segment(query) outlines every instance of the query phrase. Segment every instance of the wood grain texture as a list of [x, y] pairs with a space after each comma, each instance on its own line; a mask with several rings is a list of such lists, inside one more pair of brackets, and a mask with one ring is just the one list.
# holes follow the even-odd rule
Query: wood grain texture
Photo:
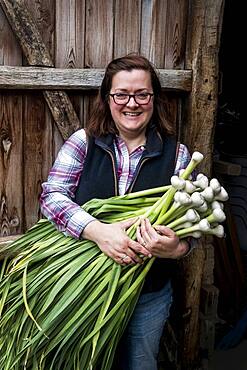
[[25, 228], [27, 229], [34, 225], [40, 217], [40, 213], [38, 199], [39, 195], [41, 192], [41, 184], [43, 181], [42, 171], [44, 159], [43, 154], [47, 152], [46, 144], [44, 141], [44, 134], [46, 127], [44, 119], [45, 109], [45, 102], [42, 96], [42, 93], [26, 93], [24, 97], [24, 113], [25, 121], [23, 122], [24, 138], [24, 146], [23, 150], [24, 158], [24, 166], [23, 170], [24, 180], [24, 206]]
[[[22, 135], [22, 95], [15, 92], [5, 92], [1, 91], [0, 94], [0, 235], [3, 236], [22, 232], [23, 228], [23, 192], [22, 169], [22, 150], [23, 146]], [[20, 65], [22, 61], [22, 53], [17, 41], [10, 27], [6, 17], [0, 6], [0, 64], [16, 65]]]
[[[95, 93], [101, 82], [103, 69], [112, 58], [139, 51], [149, 58], [157, 67], [164, 70], [160, 73], [163, 89], [191, 92], [190, 96], [184, 94], [176, 95], [170, 92], [165, 99], [168, 111], [172, 121], [181, 122], [181, 140], [187, 144], [191, 152], [196, 149], [202, 151], [206, 157], [202, 171], [210, 174], [212, 153], [213, 131], [217, 101], [217, 58], [222, 18], [223, 0], [83, 0], [0, 0], [0, 64], [8, 66], [20, 66], [27, 61], [22, 62], [22, 52], [15, 37], [19, 39], [28, 63], [35, 65], [35, 70], [30, 67], [26, 69], [0, 69], [0, 89], [14, 89], [8, 92], [2, 91], [0, 104], [0, 236], [24, 232], [26, 227], [33, 224], [39, 215], [37, 198], [40, 191], [40, 184], [45, 179], [51, 163], [65, 139], [76, 129], [86, 124], [95, 99]], [[183, 306], [178, 307], [184, 318], [183, 327], [179, 327], [178, 338], [182, 337], [176, 350], [181, 352], [178, 357], [183, 361], [176, 367], [191, 370], [198, 359], [199, 329], [199, 309], [201, 286], [204, 274], [205, 252], [201, 243], [193, 253], [181, 262], [181, 280], [178, 292], [183, 291]], [[15, 89], [47, 89], [44, 94], [52, 113], [46, 109], [40, 92], [16, 92]], [[58, 69], [50, 68], [39, 68], [39, 66], [52, 66], [53, 62]], [[58, 89], [68, 89], [70, 98]], [[181, 110], [177, 106], [177, 96], [181, 96], [179, 106]], [[53, 126], [52, 114], [58, 124]], [[6, 17], [7, 16], [14, 31], [12, 31]], [[26, 104], [23, 110], [23, 98]], [[186, 68], [184, 72], [179, 71]]]
[[[53, 118], [49, 108], [47, 104], [45, 104], [44, 115], [44, 128], [42, 134], [42, 157], [43, 161], [42, 170], [42, 176], [41, 178], [42, 182], [47, 180], [48, 175], [53, 163], [55, 159], [54, 151], [55, 143], [54, 136], [55, 138], [55, 134], [54, 132], [56, 128], [57, 130], [57, 125], [54, 125]], [[59, 135], [60, 139], [63, 140], [60, 134]], [[36, 201], [39, 201], [38, 197]]]
[[15, 35], [19, 41], [25, 56], [27, 59], [29, 65], [48, 66], [52, 66], [53, 64], [51, 57], [48, 51], [43, 42], [40, 34], [33, 20], [30, 16], [29, 12], [22, 0], [0, 0], [0, 3], [11, 26], [15, 33]]
[[56, 0], [56, 39], [55, 66], [59, 68], [84, 68], [85, 32], [85, 0]]
[[165, 61], [164, 68], [170, 68], [175, 69], [184, 68], [184, 63], [186, 40], [186, 33], [188, 6], [188, 0], [167, 0], [166, 22], [165, 41], [164, 55]]
[[[51, 69], [35, 67], [12, 67], [4, 66], [0, 68], [0, 89], [59, 89], [68, 90], [66, 89], [80, 90], [85, 90], [98, 89], [102, 81], [104, 74], [104, 69], [63, 69], [61, 68]], [[189, 92], [191, 90], [192, 76], [192, 70], [171, 70], [157, 69], [162, 88], [166, 90]]]
[[113, 10], [113, 0], [107, 0], [107, 2], [100, 1], [96, 0], [86, 0], [85, 41], [85, 68], [104, 68], [112, 58], [113, 54], [113, 21], [114, 17]]
[[142, 3], [141, 31], [140, 52], [150, 60], [158, 68], [164, 68], [165, 60], [165, 45], [166, 25], [167, 1], [159, 0], [143, 0]]
[[136, 52], [140, 52], [140, 40], [141, 18], [141, 0], [115, 0], [115, 9], [114, 16], [115, 14], [114, 35], [114, 56], [115, 58], [123, 56], [129, 53]]
[[15, 94], [2, 93], [0, 96], [0, 235], [5, 236], [13, 234], [17, 234], [23, 231], [23, 158], [22, 154], [23, 148], [22, 121], [22, 98], [21, 94]]
[[190, 5], [188, 41], [187, 39], [186, 63], [185, 68], [191, 68], [193, 72], [191, 93], [187, 100], [186, 109], [186, 114], [183, 129], [183, 136], [191, 150], [200, 150], [205, 156], [206, 160], [203, 161], [203, 170], [209, 174], [211, 170], [213, 147], [212, 145], [216, 115], [218, 88], [218, 53], [219, 49], [224, 5], [224, 0], [208, 0], [206, 4], [202, 1], [197, 1], [196, 6], [194, 3]]
[[[199, 170], [210, 175], [212, 161], [213, 145], [213, 128], [215, 123], [217, 103], [218, 69], [218, 55], [223, 15], [224, 0], [208, 0], [207, 2], [200, 0], [196, 2], [190, 0], [189, 26], [187, 38], [187, 47], [185, 67], [193, 69], [193, 76], [192, 91], [186, 102], [183, 130], [183, 137], [184, 141], [189, 146], [191, 153], [195, 150], [199, 150], [205, 155], [205, 159]], [[184, 322], [183, 333], [183, 341], [181, 344], [182, 351], [181, 355], [182, 361], [182, 368], [189, 369], [193, 368], [198, 360], [199, 352], [199, 308], [201, 289], [205, 259], [205, 251], [203, 247], [203, 240], [201, 240], [198, 247], [190, 257], [184, 261], [182, 273], [185, 284], [184, 296], [185, 298], [184, 307], [191, 309], [191, 313], [188, 319]]]
[[[39, 132], [39, 146], [37, 146], [37, 152], [33, 156], [32, 149], [33, 151], [32, 145], [30, 151], [35, 162], [39, 153], [42, 158], [42, 166], [33, 164], [33, 162], [29, 163], [30, 159], [28, 153], [25, 153], [25, 168], [28, 167], [28, 173], [32, 172], [32, 176], [30, 180], [24, 175], [25, 187], [30, 186], [30, 181], [33, 181], [33, 187], [30, 193], [31, 201], [29, 197], [26, 199], [26, 191], [25, 194], [25, 215], [24, 213], [25, 225], [29, 226], [36, 222], [40, 216], [39, 207], [39, 196], [41, 188], [40, 186], [42, 182], [46, 180], [54, 159], [53, 153], [54, 139], [53, 135], [54, 127], [54, 121], [49, 109], [49, 108], [40, 92], [38, 95], [41, 101], [38, 105], [37, 98], [37, 92], [33, 93], [34, 99], [29, 91], [25, 97], [25, 103], [30, 105], [32, 109], [32, 116], [31, 118], [33, 122], [31, 126], [30, 135], [25, 131], [30, 127], [24, 123], [24, 134], [25, 134], [28, 139], [34, 130], [36, 136], [37, 135], [35, 129]], [[29, 13], [39, 32], [45, 47], [48, 51], [52, 59], [54, 59], [55, 49], [55, 4], [54, 0], [24, 0]], [[23, 118], [25, 123], [30, 121], [30, 111], [26, 117], [27, 110], [25, 109]], [[40, 103], [41, 108], [40, 111], [38, 108]], [[37, 119], [33, 116], [37, 113]], [[40, 130], [41, 123], [42, 121], [42, 130]], [[31, 207], [27, 206], [31, 202]], [[35, 194], [35, 190], [37, 190], [37, 194]]]
[[89, 91], [85, 97], [84, 102], [84, 114], [83, 118], [84, 126], [87, 126], [87, 123], [91, 113], [94, 106], [94, 104], [97, 94], [95, 91]]
[[[21, 44], [24, 53], [29, 64], [32, 64], [46, 66], [52, 66], [53, 64], [48, 51], [45, 45], [42, 41], [41, 37], [35, 24], [22, 1], [18, 0], [14, 2], [10, 0], [0, 0], [0, 2], [13, 29]], [[80, 128], [80, 123], [71, 103], [68, 98], [65, 92], [61, 91], [55, 92], [44, 92], [44, 95], [50, 109], [53, 117], [57, 125], [62, 125], [58, 128], [64, 135], [66, 137], [71, 134], [71, 127], [75, 129]], [[62, 117], [62, 121], [58, 119]], [[65, 121], [70, 119], [73, 121]]]
[[[56, 50], [55, 65], [60, 68], [64, 68], [63, 72], [68, 68], [70, 72], [76, 68], [84, 68], [85, 34], [85, 0], [58, 0], [56, 3]], [[77, 117], [82, 117], [84, 106], [83, 104], [84, 96], [76, 94], [70, 94], [70, 100], [77, 114]], [[82, 127], [83, 122], [79, 119], [77, 124]], [[79, 77], [78, 83], [80, 86], [81, 82]], [[65, 87], [58, 87], [62, 89]]]
[[71, 102], [66, 94], [62, 91], [51, 91], [45, 90], [43, 94], [52, 114], [53, 117], [58, 126], [58, 128], [64, 140], [65, 140], [75, 131], [80, 127], [80, 123], [73, 106], [72, 106]]
[[13, 65], [11, 66], [17, 65], [21, 65], [22, 61], [22, 52], [18, 42], [15, 37], [10, 26], [4, 13], [0, 5], [0, 65]]
[[37, 28], [43, 43], [50, 56], [53, 61], [54, 59], [54, 49], [55, 41], [54, 43], [55, 27], [55, 0], [23, 0], [26, 6], [33, 21]]

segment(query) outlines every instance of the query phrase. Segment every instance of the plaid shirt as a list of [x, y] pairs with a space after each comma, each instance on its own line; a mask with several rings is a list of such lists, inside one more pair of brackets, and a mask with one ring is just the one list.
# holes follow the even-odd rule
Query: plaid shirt
[[[49, 174], [48, 180], [42, 184], [43, 191], [40, 198], [41, 211], [50, 221], [54, 223], [57, 229], [78, 239], [82, 232], [89, 222], [96, 219], [77, 205], [73, 200], [77, 186], [79, 182], [80, 175], [83, 170], [84, 161], [86, 156], [87, 148], [87, 143], [85, 131], [81, 129], [73, 134], [64, 144], [60, 150], [53, 166]], [[116, 153], [119, 194], [121, 195], [125, 193], [132, 180], [134, 172], [145, 148], [144, 146], [138, 146], [130, 155], [125, 143], [120, 137], [116, 137], [114, 144], [115, 153]], [[180, 143], [178, 156], [175, 170], [175, 174], [181, 169], [186, 167], [191, 157], [186, 146]]]

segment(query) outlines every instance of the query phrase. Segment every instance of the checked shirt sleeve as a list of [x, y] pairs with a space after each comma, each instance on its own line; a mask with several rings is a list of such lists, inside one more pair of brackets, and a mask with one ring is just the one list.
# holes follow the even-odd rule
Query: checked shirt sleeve
[[178, 174], [181, 169], [185, 169], [190, 161], [191, 160], [191, 156], [188, 149], [186, 145], [182, 144], [179, 145], [177, 160], [175, 170], [175, 174]]
[[82, 129], [75, 132], [64, 144], [60, 150], [53, 166], [49, 174], [47, 181], [42, 184], [42, 192], [40, 198], [40, 202], [41, 212], [55, 225], [57, 229], [65, 233], [65, 235], [69, 235], [79, 239], [82, 232], [89, 222], [90, 222], [96, 219], [86, 212], [77, 204], [73, 200], [75, 196], [75, 192], [83, 169], [84, 161], [86, 154], [87, 144], [85, 131]]

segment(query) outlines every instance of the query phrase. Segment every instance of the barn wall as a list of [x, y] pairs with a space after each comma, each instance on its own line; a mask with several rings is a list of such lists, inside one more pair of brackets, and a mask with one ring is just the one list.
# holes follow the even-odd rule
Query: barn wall
[[[41, 60], [38, 65], [47, 66], [37, 55], [33, 58], [28, 54], [24, 55], [2, 9], [7, 5], [24, 4], [37, 26], [55, 67], [60, 68], [104, 68], [113, 57], [118, 57], [130, 52], [140, 52], [151, 60], [157, 68], [176, 69], [188, 69], [192, 71], [192, 88], [187, 96], [181, 93], [165, 94], [171, 119], [191, 151], [196, 150], [202, 151], [206, 157], [203, 171], [210, 172], [212, 151], [212, 137], [217, 101], [218, 63], [217, 58], [224, 0], [30, 0], [0, 0], [0, 65], [13, 66], [27, 66], [28, 62], [37, 65], [36, 61]], [[62, 122], [55, 122], [46, 102], [47, 96], [53, 92], [43, 94], [41, 90], [6, 90], [0, 90], [0, 237], [22, 233], [40, 218], [38, 198], [41, 190], [41, 184], [45, 179], [63, 140], [58, 127], [69, 125], [69, 129], [86, 125], [96, 94], [95, 90], [69, 90], [67, 93], [77, 115], [72, 123], [65, 118]], [[206, 254], [213, 248], [201, 243], [189, 256], [181, 261], [181, 278], [178, 283], [178, 289], [183, 301], [176, 313], [175, 324], [181, 318], [178, 335], [167, 337], [175, 339], [164, 341], [171, 346], [170, 359], [177, 369], [198, 369], [199, 329], [199, 304], [207, 313], [207, 303], [201, 302], [201, 284], [204, 271], [210, 271], [208, 284], [212, 284], [213, 256], [210, 260], [210, 270], [204, 261], [209, 260]], [[215, 325], [215, 312], [211, 316], [203, 319], [206, 329], [202, 335], [208, 340], [203, 350], [210, 352], [214, 344], [214, 335], [212, 329]], [[203, 289], [208, 295], [212, 302], [212, 295]], [[52, 64], [48, 57], [48, 65]]]
[[[104, 68], [111, 59], [132, 52], [140, 52], [151, 60], [157, 68], [183, 69], [187, 20], [187, 0], [111, 0], [105, 1], [95, 0], [24, 0], [25, 4], [37, 26], [56, 68]], [[46, 179], [48, 172], [63, 141], [41, 92], [35, 91], [2, 91], [0, 93], [0, 236], [14, 235], [23, 232], [35, 223], [40, 216], [38, 200], [41, 189], [41, 183]], [[27, 66], [27, 61], [0, 5], [0, 65], [19, 66]], [[80, 121], [81, 128], [85, 126], [95, 97], [96, 91], [70, 91], [68, 94]], [[178, 96], [168, 95], [167, 100], [171, 118], [176, 124]]]

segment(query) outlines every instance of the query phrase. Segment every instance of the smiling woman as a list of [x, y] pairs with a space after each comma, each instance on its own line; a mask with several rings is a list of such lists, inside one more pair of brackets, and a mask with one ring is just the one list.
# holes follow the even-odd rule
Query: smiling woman
[[[107, 67], [91, 117], [85, 129], [78, 130], [65, 143], [61, 149], [47, 180], [43, 185], [43, 192], [40, 199], [42, 213], [54, 223], [59, 230], [75, 238], [88, 239], [96, 243], [103, 253], [113, 259], [116, 263], [124, 266], [143, 263], [142, 257], [157, 257], [149, 272], [131, 321], [123, 337], [120, 347], [120, 365], [116, 369], [156, 370], [159, 342], [172, 300], [171, 274], [174, 269], [174, 260], [184, 255], [188, 249], [188, 243], [176, 236], [175, 232], [164, 226], [157, 231], [148, 220], [142, 220], [137, 238], [133, 241], [125, 232], [136, 220], [130, 219], [125, 221], [108, 224], [98, 220], [79, 206], [94, 198], [107, 198], [132, 192], [162, 186], [170, 183], [171, 176], [186, 166], [191, 159], [186, 146], [177, 143], [171, 125], [166, 117], [166, 107], [161, 98], [161, 85], [154, 68], [144, 56], [131, 54], [111, 61]], [[146, 317], [152, 318], [146, 326]]]
[[153, 98], [151, 99], [153, 94], [150, 73], [146, 71], [133, 69], [132, 71], [121, 71], [115, 74], [112, 80], [112, 84], [109, 103], [111, 114], [119, 133], [119, 136], [124, 139], [130, 152], [137, 146], [145, 143], [145, 134], [146, 128], [151, 119], [153, 112]]

